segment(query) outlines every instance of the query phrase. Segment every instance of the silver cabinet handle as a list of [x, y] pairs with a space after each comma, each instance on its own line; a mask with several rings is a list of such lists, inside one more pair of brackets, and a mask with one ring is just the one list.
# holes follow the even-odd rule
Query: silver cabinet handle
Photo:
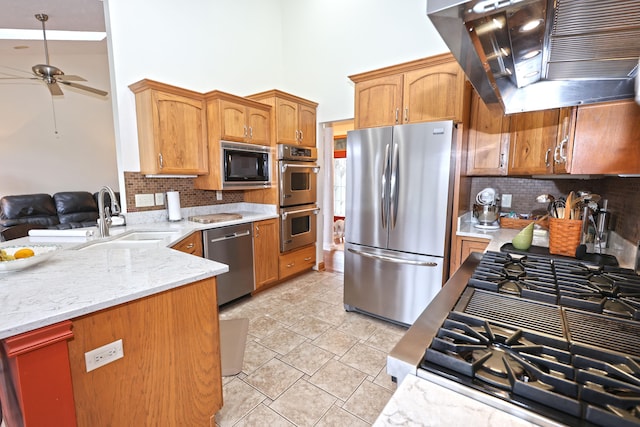
[[190, 243], [184, 248], [188, 249], [192, 249], [194, 247], [194, 243]]
[[302, 142], [304, 138], [303, 133], [303, 132], [301, 129], [299, 132], [299, 137], [300, 135], [299, 141]]
[[416, 261], [398, 258], [381, 255], [372, 254], [365, 252], [349, 248], [348, 251], [361, 256], [378, 260], [395, 263], [404, 264], [414, 265], [419, 266], [436, 267], [438, 264], [434, 262], [420, 261]]
[[312, 259], [312, 257], [307, 257], [303, 260], [306, 262], [311, 261]]
[[296, 130], [295, 133], [295, 140], [298, 141], [299, 139], [299, 130]]
[[503, 153], [500, 154], [499, 163], [499, 168], [501, 168], [502, 169], [505, 165], [504, 161], [505, 157], [505, 154]]
[[398, 124], [399, 120], [399, 108], [396, 108], [395, 113], [395, 123]]
[[406, 122], [408, 122], [408, 107], [405, 107], [404, 120]]
[[162, 169], [163, 169], [164, 166], [162, 153], [160, 153], [158, 154], [159, 162], [159, 168]]
[[544, 160], [546, 168], [551, 166], [549, 162], [549, 156], [551, 152], [551, 148], [550, 148], [546, 150], [545, 155], [545, 160]]
[[253, 137], [253, 130], [251, 126], [249, 128], [249, 138], [252, 139]]
[[247, 137], [248, 133], [247, 126], [245, 125], [243, 126], [244, 132], [244, 137]]
[[565, 153], [565, 148], [568, 142], [568, 136], [566, 136], [561, 142], [559, 149], [559, 154], [560, 158], [563, 163], [567, 161], [566, 152]]

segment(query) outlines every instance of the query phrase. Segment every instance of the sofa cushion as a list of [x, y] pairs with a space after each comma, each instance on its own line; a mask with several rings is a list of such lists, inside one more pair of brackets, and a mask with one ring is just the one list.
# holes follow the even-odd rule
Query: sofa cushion
[[50, 195], [46, 194], [30, 194], [26, 195], [19, 195], [5, 196], [0, 199], [0, 225], [7, 227], [24, 223], [44, 225], [47, 226], [57, 225], [59, 221], [54, 201]]
[[[95, 225], [95, 222], [99, 216], [97, 204], [91, 193], [82, 191], [76, 191], [72, 192], [57, 192], [53, 196], [60, 224], [87, 223], [87, 226]], [[76, 228], [72, 224], [71, 228]]]

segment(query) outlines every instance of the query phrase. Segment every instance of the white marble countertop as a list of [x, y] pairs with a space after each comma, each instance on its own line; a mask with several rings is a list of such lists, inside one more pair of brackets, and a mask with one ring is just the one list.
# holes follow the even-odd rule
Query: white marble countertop
[[227, 265], [173, 250], [168, 248], [195, 231], [255, 221], [277, 217], [275, 206], [240, 203], [228, 205], [217, 205], [211, 209], [200, 210], [194, 214], [229, 212], [242, 213], [243, 219], [207, 224], [202, 224], [189, 221], [169, 222], [155, 212], [150, 220], [142, 215], [127, 226], [111, 227], [111, 237], [132, 231], [175, 231], [176, 235], [171, 235], [159, 247], [129, 248], [112, 248], [84, 250], [76, 250], [93, 241], [96, 237], [26, 237], [1, 243], [0, 247], [23, 245], [58, 245], [62, 248], [50, 258], [41, 263], [20, 271], [0, 273], [0, 339], [5, 338], [147, 296], [221, 274], [229, 270]]
[[[488, 395], [483, 398], [496, 401], [494, 402], [482, 402], [452, 390], [450, 386], [446, 387], [425, 379], [412, 375], [407, 375], [374, 423], [373, 427], [400, 426], [424, 427], [443, 426], [460, 426], [489, 427], [495, 426], [518, 427], [526, 427], [542, 425], [547, 426], [558, 426], [558, 424], [532, 413], [510, 405], [510, 413], [490, 405], [505, 405], [501, 400]], [[434, 378], [434, 382], [447, 381], [441, 378]]]

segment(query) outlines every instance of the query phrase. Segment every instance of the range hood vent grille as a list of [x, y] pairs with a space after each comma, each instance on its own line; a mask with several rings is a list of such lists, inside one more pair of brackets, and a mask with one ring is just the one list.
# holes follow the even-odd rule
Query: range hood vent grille
[[[499, 106], [506, 114], [634, 98], [634, 86], [640, 54], [640, 0], [506, 0], [498, 2], [493, 0], [429, 0], [427, 6], [428, 16], [463, 69], [475, 89], [489, 107]], [[543, 22], [543, 26], [529, 32], [524, 27], [530, 21]]]

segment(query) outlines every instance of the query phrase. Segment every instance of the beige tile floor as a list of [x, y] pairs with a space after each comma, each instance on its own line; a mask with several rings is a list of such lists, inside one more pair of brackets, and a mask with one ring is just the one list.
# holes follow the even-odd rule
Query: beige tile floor
[[373, 423], [397, 387], [386, 373], [386, 356], [407, 329], [360, 314], [345, 312], [343, 306], [343, 275], [339, 273], [312, 271], [275, 287], [222, 308], [220, 314], [220, 319], [248, 318], [250, 322], [242, 372], [234, 376], [223, 378], [224, 407], [215, 417], [218, 426], [368, 426]]

